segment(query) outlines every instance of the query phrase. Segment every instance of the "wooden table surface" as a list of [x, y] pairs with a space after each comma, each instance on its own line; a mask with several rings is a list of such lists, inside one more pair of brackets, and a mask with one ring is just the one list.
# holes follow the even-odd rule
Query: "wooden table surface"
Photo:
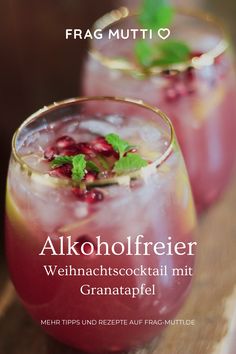
[[[231, 184], [223, 198], [202, 217], [199, 223], [198, 236], [198, 252], [197, 263], [193, 287], [184, 307], [177, 316], [178, 319], [195, 319], [195, 326], [170, 326], [163, 333], [159, 339], [155, 354], [236, 354], [236, 217], [235, 213], [236, 205], [236, 180]], [[0, 354], [73, 354], [78, 352], [56, 342], [43, 333], [39, 326], [34, 323], [24, 310], [19, 302], [7, 275], [6, 267], [3, 262], [0, 267]]]

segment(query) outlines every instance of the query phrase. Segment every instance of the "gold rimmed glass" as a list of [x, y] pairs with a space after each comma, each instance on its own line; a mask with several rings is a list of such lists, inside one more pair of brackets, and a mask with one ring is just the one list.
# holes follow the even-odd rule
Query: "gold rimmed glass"
[[[162, 247], [179, 242], [182, 248], [192, 242], [196, 219], [191, 191], [183, 159], [175, 137], [172, 125], [164, 113], [138, 100], [107, 97], [89, 97], [68, 100], [50, 105], [37, 112], [25, 121], [14, 135], [8, 177], [6, 212], [6, 248], [8, 264], [12, 280], [25, 308], [45, 331], [60, 341], [90, 353], [127, 352], [148, 346], [166, 325], [165, 320], [173, 318], [181, 307], [190, 288], [195, 254], [160, 252], [159, 256], [150, 249], [149, 255], [142, 250], [134, 255], [135, 244], [146, 242], [152, 245], [159, 242]], [[151, 162], [137, 173], [106, 179], [102, 176], [96, 183], [87, 185], [90, 191], [99, 190], [100, 199], [95, 202], [81, 200], [75, 192], [76, 186], [66, 177], [57, 178], [49, 176], [50, 165], [44, 158], [44, 151], [62, 136], [70, 136], [78, 143], [91, 140], [112, 131], [136, 145], [141, 155]], [[115, 249], [117, 253], [104, 254], [104, 243], [101, 254], [97, 254], [100, 241], [106, 243], [109, 250]], [[181, 269], [185, 272], [186, 267], [192, 271], [185, 275], [178, 273], [171, 277], [172, 268]], [[148, 273], [140, 268], [166, 270], [167, 274]], [[118, 321], [116, 326], [105, 326], [103, 321]], [[43, 249], [49, 237], [53, 246]], [[132, 321], [141, 321], [138, 326], [131, 325]], [[153, 326], [152, 320], [159, 321], [157, 326]], [[121, 252], [124, 246], [128, 253]], [[127, 325], [118, 322], [121, 318]], [[50, 265], [54, 274], [49, 273]], [[125, 294], [121, 288], [127, 289]]]
[[[229, 36], [223, 24], [220, 20], [209, 14], [201, 11], [197, 11], [181, 8], [177, 8], [177, 22], [196, 21], [198, 25], [213, 28], [217, 31], [221, 38], [208, 48], [201, 53], [201, 55], [195, 56], [185, 62], [176, 64], [169, 65], [167, 68], [157, 67], [151, 67], [148, 71], [138, 64], [136, 60], [132, 60], [132, 58], [111, 56], [107, 48], [103, 53], [103, 46], [99, 47], [99, 41], [95, 40], [91, 40], [90, 43], [89, 54], [103, 65], [111, 69], [124, 71], [131, 74], [141, 76], [159, 74], [168, 69], [174, 72], [183, 71], [190, 67], [199, 68], [211, 65], [217, 57], [224, 53], [229, 46]], [[125, 7], [121, 7], [106, 14], [96, 21], [93, 27], [94, 32], [98, 29], [102, 31], [103, 38], [106, 38], [109, 30], [116, 31], [117, 29], [126, 31], [126, 29], [134, 28], [135, 29], [141, 27], [138, 23], [138, 13], [134, 13]], [[172, 38], [175, 38], [175, 34], [176, 26], [180, 25], [176, 23], [170, 29]], [[156, 41], [161, 40], [156, 33], [151, 35]], [[130, 21], [130, 25], [126, 24]]]
[[124, 7], [105, 15], [95, 23], [94, 28], [102, 28], [103, 37], [101, 40], [93, 39], [90, 44], [89, 54], [85, 64], [83, 85], [85, 94], [90, 94], [94, 95], [98, 92], [105, 95], [108, 91], [114, 95], [125, 95], [142, 99], [152, 105], [160, 107], [170, 118], [173, 124], [185, 158], [196, 203], [199, 212], [211, 205], [221, 194], [229, 182], [235, 163], [235, 145], [234, 132], [236, 128], [235, 114], [236, 114], [235, 76], [229, 36], [221, 22], [213, 16], [203, 12], [177, 9], [174, 22], [170, 28], [171, 34], [169, 38], [183, 41], [188, 44], [191, 50], [191, 59], [182, 63], [148, 69], [141, 68], [134, 55], [135, 42], [130, 34], [131, 39], [107, 39], [109, 29], [123, 31], [139, 27], [136, 14], [130, 13], [128, 9]]

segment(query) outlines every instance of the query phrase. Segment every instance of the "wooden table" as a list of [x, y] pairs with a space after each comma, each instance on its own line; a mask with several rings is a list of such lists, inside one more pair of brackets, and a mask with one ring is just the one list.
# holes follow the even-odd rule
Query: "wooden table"
[[[222, 199], [201, 218], [198, 233], [198, 253], [196, 270], [193, 287], [184, 307], [177, 316], [178, 319], [195, 319], [195, 326], [170, 326], [163, 333], [159, 340], [155, 354], [236, 354], [236, 216], [235, 212], [236, 204], [236, 181], [234, 181]], [[32, 321], [20, 304], [8, 278], [5, 265], [1, 262], [0, 270], [0, 354], [73, 354], [78, 352], [56, 342], [43, 333], [39, 326]]]

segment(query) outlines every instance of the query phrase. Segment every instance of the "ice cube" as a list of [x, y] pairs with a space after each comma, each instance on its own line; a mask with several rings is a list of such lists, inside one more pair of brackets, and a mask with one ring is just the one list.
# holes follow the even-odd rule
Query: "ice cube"
[[160, 139], [161, 135], [160, 131], [152, 126], [144, 126], [140, 132], [140, 135], [143, 141], [145, 141], [147, 143], [155, 143]]
[[62, 135], [67, 135], [67, 134], [69, 135], [76, 132], [78, 130], [79, 126], [79, 121], [70, 121], [63, 127], [62, 131]]
[[104, 121], [94, 120], [90, 119], [92, 120], [82, 121], [80, 124], [80, 128], [89, 130], [91, 132], [99, 135], [104, 136], [110, 133], [115, 132], [115, 128], [114, 125]]
[[127, 139], [127, 140], [134, 137], [139, 133], [140, 129], [140, 127], [138, 126], [132, 125], [134, 126], [128, 126], [128, 125], [124, 127], [119, 130], [119, 134], [123, 139]]
[[117, 126], [122, 124], [124, 120], [123, 117], [122, 117], [118, 115], [109, 115], [105, 118], [106, 120], [107, 121]]
[[46, 163], [42, 156], [42, 153], [41, 155], [37, 154], [31, 154], [23, 156], [24, 162], [34, 170], [40, 171], [40, 172], [44, 173], [48, 172], [48, 171], [49, 168], [48, 163]]
[[42, 130], [40, 131], [32, 132], [32, 134], [29, 134], [24, 140], [21, 146], [19, 146], [19, 152], [22, 154], [26, 154], [33, 153], [33, 152], [37, 153], [44, 150], [46, 146], [48, 146], [49, 143], [54, 140], [54, 132], [50, 130]]

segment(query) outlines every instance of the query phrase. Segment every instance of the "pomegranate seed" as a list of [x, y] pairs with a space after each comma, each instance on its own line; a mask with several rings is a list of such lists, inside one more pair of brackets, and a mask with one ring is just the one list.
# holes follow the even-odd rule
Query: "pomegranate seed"
[[72, 191], [75, 196], [81, 200], [84, 200], [85, 196], [85, 195], [87, 192], [87, 190], [85, 189], [81, 189], [77, 187], [75, 187], [71, 189], [73, 190]]
[[94, 203], [102, 201], [104, 198], [103, 193], [100, 191], [96, 189], [91, 189], [93, 190], [88, 191], [85, 196], [85, 201], [89, 203]]
[[70, 146], [75, 144], [75, 140], [72, 138], [68, 136], [63, 136], [59, 138], [56, 141], [56, 146], [59, 148], [66, 148]]
[[106, 141], [104, 137], [99, 137], [96, 139], [91, 143], [94, 151], [97, 153], [100, 153], [106, 156], [110, 156], [113, 155], [114, 151], [113, 147]]
[[92, 147], [89, 143], [83, 142], [77, 144], [77, 147], [80, 153], [87, 155], [91, 157], [95, 157], [95, 154]]
[[57, 167], [50, 171], [50, 175], [54, 177], [71, 177], [71, 168], [72, 168], [70, 164], [67, 164]]
[[93, 172], [89, 171], [91, 172], [87, 172], [87, 174], [86, 174], [84, 179], [85, 179], [86, 182], [92, 182], [96, 179], [97, 173]]
[[79, 188], [73, 188], [73, 190], [72, 190], [75, 196], [81, 201], [83, 201], [89, 203], [94, 203], [102, 201], [104, 197], [102, 192], [96, 189], [92, 189], [88, 191], [86, 190], [82, 190]]
[[78, 145], [72, 145], [70, 146], [69, 146], [65, 148], [61, 149], [60, 154], [61, 155], [62, 155], [65, 156], [63, 155], [71, 156], [79, 154], [80, 151], [78, 147], [76, 146]]
[[58, 149], [56, 147], [50, 146], [49, 147], [48, 146], [44, 152], [44, 158], [49, 161], [52, 161], [54, 159], [55, 155], [59, 154], [58, 153]]

